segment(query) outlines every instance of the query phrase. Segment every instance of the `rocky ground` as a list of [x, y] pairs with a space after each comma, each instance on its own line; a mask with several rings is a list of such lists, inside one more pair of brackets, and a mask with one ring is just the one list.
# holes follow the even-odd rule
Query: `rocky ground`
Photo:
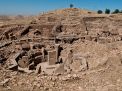
[[82, 72], [77, 74], [75, 73], [71, 74], [51, 76], [32, 74], [25, 74], [18, 72], [11, 71], [2, 69], [0, 72], [1, 72], [0, 79], [1, 80], [0, 87], [1, 91], [37, 91], [73, 91], [73, 90], [78, 91], [121, 91], [122, 89], [122, 77], [121, 79], [122, 73], [122, 65], [110, 64], [112, 65], [108, 64], [110, 65], [106, 65], [106, 67], [96, 70], [87, 71], [82, 73]]
[[[103, 63], [91, 63], [92, 64], [90, 69], [86, 71], [78, 72], [74, 72], [68, 73], [61, 75], [60, 74], [54, 75], [38, 74], [32, 73], [30, 74], [24, 73], [17, 71], [13, 71], [7, 70], [3, 67], [0, 68], [0, 87], [1, 91], [14, 91], [12, 90], [19, 91], [74, 91], [72, 90], [79, 91], [122, 91], [122, 67], [121, 54], [119, 54], [117, 50], [115, 50], [118, 45], [111, 44], [112, 45], [113, 45], [112, 48], [114, 47], [115, 49], [111, 50], [109, 48], [109, 51], [105, 50], [105, 49], [101, 51], [106, 55], [107, 54], [109, 58]], [[96, 49], [97, 50], [98, 45], [96, 45], [97, 47], [93, 49], [89, 50], [92, 52], [92, 50]], [[111, 51], [115, 53], [114, 54], [114, 56], [110, 56], [114, 53], [110, 53]], [[100, 55], [97, 53], [95, 58], [96, 58], [97, 61], [97, 54]], [[116, 43], [119, 45], [120, 44], [121, 46], [121, 41], [120, 43]], [[100, 52], [98, 47], [98, 51], [95, 52]], [[90, 42], [89, 44], [86, 46], [90, 46]], [[110, 43], [109, 45], [105, 45], [107, 46], [110, 46]], [[104, 57], [100, 57], [98, 58], [102, 58]], [[82, 44], [81, 46], [83, 46]], [[107, 47], [106, 49], [108, 49]], [[116, 57], [115, 55], [116, 53]], [[102, 60], [100, 61], [102, 62]], [[92, 53], [91, 54], [92, 56]]]

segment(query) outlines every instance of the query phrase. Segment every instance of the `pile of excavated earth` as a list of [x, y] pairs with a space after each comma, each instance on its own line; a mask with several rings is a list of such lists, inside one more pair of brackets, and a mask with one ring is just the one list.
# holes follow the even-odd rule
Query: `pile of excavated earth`
[[29, 20], [22, 18], [22, 20], [29, 23], [18, 23], [20, 18], [17, 23], [13, 20], [6, 24], [1, 24], [0, 29], [0, 90], [5, 91], [14, 91], [12, 90], [19, 91], [122, 91], [122, 14], [112, 14], [108, 15], [104, 14], [98, 14], [94, 12], [86, 10], [83, 10], [75, 8], [69, 8], [67, 9], [57, 10], [44, 13], [37, 16], [31, 20]]

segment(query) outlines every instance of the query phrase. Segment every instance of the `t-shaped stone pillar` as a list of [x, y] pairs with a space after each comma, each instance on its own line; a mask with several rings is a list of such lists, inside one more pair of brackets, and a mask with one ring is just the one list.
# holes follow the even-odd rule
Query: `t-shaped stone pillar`
[[56, 52], [57, 54], [56, 50], [51, 50], [53, 51], [48, 51], [48, 61], [49, 65], [55, 65], [57, 61]]

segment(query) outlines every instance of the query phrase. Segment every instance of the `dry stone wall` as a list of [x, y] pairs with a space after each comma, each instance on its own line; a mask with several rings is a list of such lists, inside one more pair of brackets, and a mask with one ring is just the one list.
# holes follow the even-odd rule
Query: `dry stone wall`
[[121, 23], [118, 22], [121, 22], [122, 22], [122, 21], [117, 22], [119, 21], [117, 21], [107, 17], [86, 17], [82, 20], [84, 20], [86, 26], [86, 30], [88, 33], [88, 35], [92, 37], [93, 36], [94, 38], [94, 36], [98, 38], [98, 42], [99, 41], [103, 40], [104, 41], [103, 43], [105, 42], [106, 44], [107, 40], [109, 44], [109, 42], [120, 41], [121, 41]]

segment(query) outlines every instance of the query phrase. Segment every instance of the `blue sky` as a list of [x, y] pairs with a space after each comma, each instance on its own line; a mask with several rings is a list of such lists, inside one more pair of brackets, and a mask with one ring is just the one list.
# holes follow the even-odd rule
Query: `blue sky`
[[122, 0], [0, 0], [0, 14], [8, 14], [12, 15], [17, 14], [21, 14], [32, 15], [40, 13], [40, 12], [52, 10], [63, 8], [68, 8], [70, 3], [75, 4], [73, 5], [77, 8], [80, 8], [92, 10], [96, 10], [95, 11], [99, 9], [104, 10], [107, 8], [111, 9], [112, 10], [116, 9], [117, 8], [121, 10], [122, 10]]

